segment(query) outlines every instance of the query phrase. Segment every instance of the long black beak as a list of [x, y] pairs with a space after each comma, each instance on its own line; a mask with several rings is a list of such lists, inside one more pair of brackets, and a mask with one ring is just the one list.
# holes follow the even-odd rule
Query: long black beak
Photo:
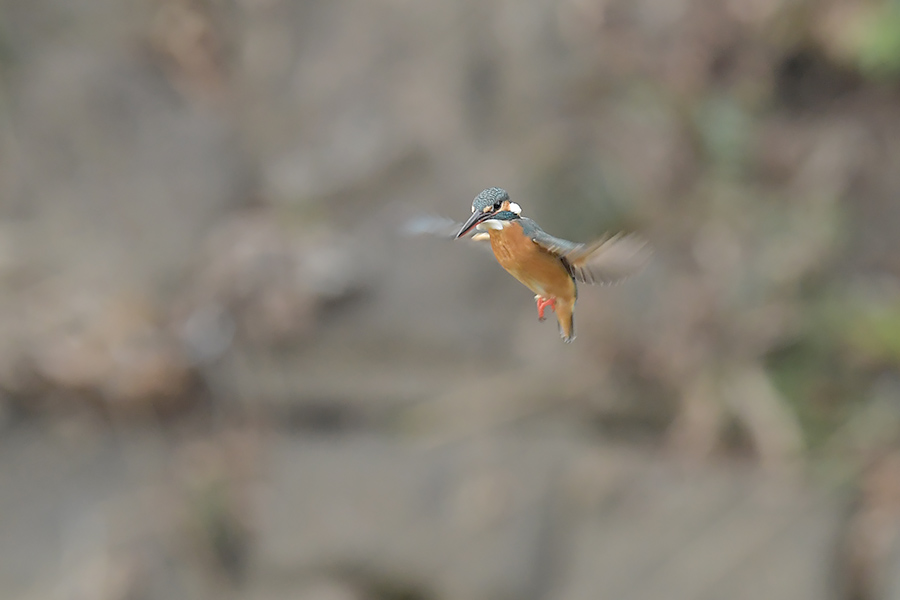
[[486, 213], [479, 211], [475, 211], [462, 227], [455, 237], [457, 239], [469, 232], [475, 226], [482, 221], [490, 217], [490, 213]]

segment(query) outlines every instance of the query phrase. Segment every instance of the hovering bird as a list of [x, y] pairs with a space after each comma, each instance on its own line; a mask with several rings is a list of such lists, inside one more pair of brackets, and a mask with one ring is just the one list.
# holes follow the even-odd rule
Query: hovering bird
[[600, 284], [614, 283], [639, 270], [649, 257], [650, 251], [646, 243], [636, 236], [619, 234], [587, 244], [579, 244], [555, 237], [545, 232], [532, 220], [521, 215], [522, 209], [517, 203], [511, 202], [507, 192], [499, 188], [487, 188], [475, 197], [472, 206], [472, 214], [459, 230], [455, 237], [460, 238], [474, 229], [478, 232], [472, 237], [489, 238], [493, 252], [500, 265], [535, 294], [539, 320], [543, 321], [545, 311], [548, 306], [555, 311], [563, 340], [568, 343], [574, 339], [574, 308], [577, 297], [577, 283]]

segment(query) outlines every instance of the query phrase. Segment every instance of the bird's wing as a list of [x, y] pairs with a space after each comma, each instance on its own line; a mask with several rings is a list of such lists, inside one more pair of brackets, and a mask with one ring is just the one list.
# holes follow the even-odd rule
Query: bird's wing
[[525, 232], [537, 244], [547, 251], [559, 257], [576, 280], [583, 283], [604, 285], [616, 283], [638, 272], [646, 263], [652, 252], [646, 241], [634, 234], [625, 235], [619, 234], [599, 240], [590, 244], [581, 244], [555, 237], [545, 232], [530, 219], [522, 218], [522, 225]]
[[546, 251], [559, 257], [563, 258], [582, 247], [584, 245], [550, 235], [544, 231], [530, 218], [522, 217], [519, 220], [526, 236], [528, 236], [537, 244]]
[[[427, 237], [453, 241], [463, 224], [448, 218], [431, 215], [419, 215], [405, 221], [400, 230], [402, 234], [408, 237]], [[478, 243], [471, 244], [471, 247], [478, 248], [478, 251], [488, 253], [492, 251], [489, 243], [490, 235], [486, 232], [478, 231], [474, 230], [463, 237]]]
[[584, 246], [566, 256], [575, 278], [584, 283], [605, 285], [617, 283], [638, 272], [646, 265], [652, 253], [652, 249], [646, 240], [635, 234], [623, 234], [619, 233]]
[[[448, 218], [431, 215], [418, 215], [404, 221], [401, 232], [408, 236], [419, 236], [424, 235], [433, 236], [453, 240], [463, 224]], [[482, 241], [489, 240], [489, 235], [485, 232], [478, 232], [474, 231], [466, 236], [476, 241]]]

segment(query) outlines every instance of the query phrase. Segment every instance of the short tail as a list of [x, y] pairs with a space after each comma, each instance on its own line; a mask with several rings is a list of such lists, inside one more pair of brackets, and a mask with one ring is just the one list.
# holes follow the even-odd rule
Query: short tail
[[560, 334], [563, 339], [566, 343], [570, 343], [575, 339], [574, 320], [574, 310], [575, 302], [574, 298], [570, 301], [565, 301], [558, 298], [557, 300], [556, 313], [558, 321]]

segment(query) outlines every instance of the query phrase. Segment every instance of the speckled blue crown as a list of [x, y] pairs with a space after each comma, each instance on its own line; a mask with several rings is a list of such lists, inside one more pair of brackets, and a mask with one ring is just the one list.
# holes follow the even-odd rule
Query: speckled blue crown
[[497, 202], [501, 202], [509, 200], [509, 195], [505, 190], [495, 187], [484, 189], [474, 200], [473, 207], [477, 210], [482, 210], [487, 206], [493, 205]]

